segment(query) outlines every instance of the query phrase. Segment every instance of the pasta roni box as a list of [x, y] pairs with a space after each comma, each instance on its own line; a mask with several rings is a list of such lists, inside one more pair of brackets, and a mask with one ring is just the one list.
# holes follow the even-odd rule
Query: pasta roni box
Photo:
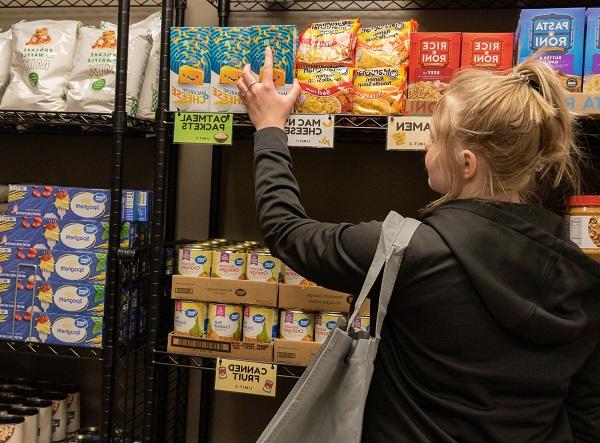
[[252, 70], [261, 82], [262, 80], [265, 47], [270, 47], [273, 55], [273, 79], [275, 87], [280, 94], [287, 95], [293, 84], [294, 74], [295, 52], [297, 37], [297, 29], [295, 25], [264, 25], [251, 27], [252, 41], [250, 57]]
[[571, 92], [581, 92], [584, 48], [585, 18], [585, 8], [557, 8], [553, 9], [534, 9], [522, 10], [517, 30], [517, 54], [519, 64], [539, 50], [545, 50], [540, 59], [549, 64], [557, 73], [561, 79], [564, 87]]
[[455, 72], [459, 68], [461, 59], [461, 33], [455, 32], [442, 33], [424, 32], [411, 33], [411, 47], [409, 61], [409, 72], [408, 99], [428, 101], [436, 101], [440, 99]]
[[38, 250], [34, 248], [0, 248], [0, 277], [11, 277], [16, 276], [18, 271], [19, 276], [28, 276], [32, 273], [36, 273], [38, 282], [42, 280], [52, 282], [72, 282], [90, 284], [104, 284], [106, 280], [106, 266], [107, 254], [103, 252], [90, 252]]
[[[109, 230], [109, 223], [94, 221], [66, 221], [58, 219], [44, 219], [40, 217], [24, 217], [0, 216], [0, 246], [19, 247], [33, 247], [37, 249], [56, 249], [66, 251], [76, 250], [103, 251], [108, 250]], [[125, 248], [130, 248], [137, 245], [137, 224], [124, 221], [121, 225], [120, 247]]]
[[20, 331], [17, 338], [22, 339], [23, 332], [28, 330], [28, 334], [24, 337], [25, 341], [59, 345], [66, 345], [88, 347], [101, 347], [102, 341], [102, 317], [83, 315], [51, 314], [36, 312], [28, 322], [23, 315], [20, 321], [15, 318], [15, 332]]
[[211, 75], [210, 56], [210, 28], [196, 27], [173, 27], [170, 31], [170, 111], [177, 111], [205, 112], [210, 110]]
[[461, 67], [473, 68], [492, 71], [503, 71], [512, 68], [513, 62], [514, 34], [510, 33], [462, 33]]
[[600, 8], [589, 8], [587, 11], [587, 24], [585, 54], [585, 62], [583, 88], [583, 93], [600, 93]]
[[252, 28], [246, 27], [215, 27], [210, 30], [210, 39], [211, 43], [210, 50], [211, 57], [210, 62], [211, 72], [211, 112], [245, 113], [246, 109], [239, 97], [236, 84], [242, 74], [243, 67], [250, 62], [250, 44], [252, 37]]
[[[45, 185], [10, 185], [8, 198], [9, 208], [9, 214], [15, 216], [26, 216], [58, 219], [71, 221], [78, 220], [108, 220], [110, 216], [110, 191], [105, 189], [96, 189], [65, 187]], [[148, 221], [149, 213], [149, 204], [151, 192], [147, 191], [124, 191], [122, 205], [123, 221]], [[133, 192], [133, 198], [127, 199], [128, 192]]]

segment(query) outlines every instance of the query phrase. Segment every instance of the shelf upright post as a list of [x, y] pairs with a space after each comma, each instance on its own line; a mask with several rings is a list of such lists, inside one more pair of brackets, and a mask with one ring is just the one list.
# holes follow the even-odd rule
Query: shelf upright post
[[144, 410], [143, 433], [143, 442], [149, 442], [156, 441], [156, 423], [159, 418], [154, 415], [156, 405], [155, 389], [157, 384], [156, 369], [154, 362], [154, 352], [157, 346], [160, 323], [160, 306], [164, 297], [163, 288], [163, 278], [164, 274], [163, 263], [164, 239], [165, 201], [166, 168], [168, 141], [169, 136], [167, 123], [168, 113], [170, 68], [169, 67], [169, 30], [173, 20], [173, 0], [163, 0], [162, 5], [159, 93], [156, 117], [156, 136], [154, 170], [153, 204], [152, 208], [150, 266], [150, 306], [148, 322], [148, 336], [145, 360]]
[[113, 141], [111, 171], [111, 201], [109, 245], [107, 264], [107, 288], [105, 302], [103, 353], [102, 419], [101, 432], [101, 442], [112, 442], [115, 429], [113, 413], [115, 392], [115, 363], [117, 355], [117, 350], [119, 327], [119, 261], [117, 256], [120, 243], [121, 219], [121, 206], [123, 178], [123, 149], [125, 132], [127, 127], [126, 94], [130, 0], [118, 0], [118, 25], [115, 106], [113, 114]]

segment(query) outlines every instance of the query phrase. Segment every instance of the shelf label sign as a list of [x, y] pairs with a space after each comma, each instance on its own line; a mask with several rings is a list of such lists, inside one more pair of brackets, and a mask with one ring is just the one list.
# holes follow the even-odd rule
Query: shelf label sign
[[569, 110], [577, 114], [600, 114], [600, 95], [596, 94], [582, 93], [568, 93], [566, 97], [566, 104]]
[[327, 114], [323, 115], [303, 114], [292, 114], [289, 117], [285, 126], [285, 130], [288, 135], [288, 146], [299, 147], [326, 148], [333, 148], [334, 144], [334, 116]]
[[220, 113], [202, 113], [178, 112], [175, 114], [174, 133], [174, 143], [191, 143], [217, 145], [232, 145], [233, 114]]
[[277, 365], [270, 363], [262, 363], [246, 361], [225, 359], [218, 358], [217, 362], [215, 380], [215, 390], [242, 393], [262, 396], [275, 397], [276, 393], [277, 369]]
[[432, 117], [428, 116], [389, 116], [387, 130], [387, 150], [424, 150], [426, 144], [430, 138], [430, 130]]

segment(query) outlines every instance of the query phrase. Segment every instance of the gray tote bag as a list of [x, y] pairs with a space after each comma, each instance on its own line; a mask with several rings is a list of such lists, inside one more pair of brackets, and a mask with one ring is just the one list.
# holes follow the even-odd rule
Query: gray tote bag
[[[364, 408], [371, 380], [383, 322], [405, 250], [420, 222], [414, 219], [405, 218], [394, 212], [390, 212], [383, 224], [377, 250], [356, 303], [355, 308], [347, 323], [339, 323], [328, 337], [315, 357], [259, 438], [259, 443], [360, 442], [361, 438]], [[353, 322], [383, 268], [383, 274], [374, 339], [368, 333], [352, 330]]]

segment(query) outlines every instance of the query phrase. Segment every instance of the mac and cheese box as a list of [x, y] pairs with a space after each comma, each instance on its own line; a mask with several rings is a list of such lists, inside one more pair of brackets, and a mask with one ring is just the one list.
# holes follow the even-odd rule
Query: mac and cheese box
[[539, 58], [550, 65], [558, 74], [565, 88], [571, 92], [581, 92], [582, 84], [585, 24], [585, 8], [557, 8], [553, 9], [536, 9], [522, 10], [517, 31], [517, 55], [519, 64], [539, 50], [545, 51]]
[[587, 29], [586, 34], [585, 57], [583, 92], [596, 94], [600, 93], [600, 8], [589, 8], [587, 11]]
[[205, 112], [210, 110], [211, 75], [210, 56], [210, 28], [196, 27], [173, 27], [170, 31], [170, 111], [181, 111]]
[[462, 33], [461, 67], [463, 67], [494, 71], [503, 71], [512, 68], [513, 62], [514, 34], [510, 33]]

